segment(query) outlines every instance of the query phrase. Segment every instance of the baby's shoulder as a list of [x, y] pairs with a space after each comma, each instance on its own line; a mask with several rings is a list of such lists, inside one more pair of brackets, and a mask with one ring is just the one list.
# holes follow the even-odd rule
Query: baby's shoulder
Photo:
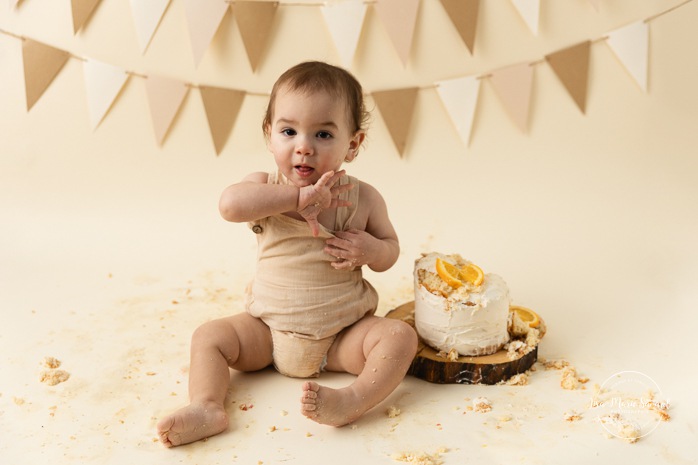
[[244, 183], [245, 182], [250, 182], [261, 183], [265, 184], [268, 183], [269, 177], [269, 173], [265, 172], [255, 172], [250, 174], [249, 174], [243, 178]]

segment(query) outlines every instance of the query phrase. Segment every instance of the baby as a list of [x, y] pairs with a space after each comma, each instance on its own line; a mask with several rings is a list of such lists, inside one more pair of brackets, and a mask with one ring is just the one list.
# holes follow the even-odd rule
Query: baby
[[262, 128], [278, 169], [274, 173], [255, 172], [225, 189], [218, 205], [224, 220], [248, 223], [258, 239], [258, 259], [255, 277], [246, 292], [246, 312], [203, 324], [192, 334], [188, 405], [159, 421], [157, 426], [160, 440], [169, 447], [188, 443], [223, 432], [229, 425], [224, 403], [230, 380], [229, 368], [241, 371], [256, 371], [273, 364], [278, 371], [290, 377], [307, 378], [317, 377], [321, 371], [349, 372], [358, 376], [351, 385], [336, 390], [311, 381], [303, 382], [300, 409], [302, 414], [318, 423], [336, 426], [348, 425], [387, 397], [401, 383], [417, 350], [417, 335], [406, 322], [374, 316], [378, 300], [376, 290], [361, 276], [364, 265], [377, 272], [388, 270], [397, 260], [399, 252], [398, 238], [387, 214], [386, 202], [375, 188], [345, 174], [341, 164], [355, 160], [365, 137], [366, 116], [361, 86], [351, 74], [340, 68], [320, 62], [304, 62], [286, 71], [274, 84]]

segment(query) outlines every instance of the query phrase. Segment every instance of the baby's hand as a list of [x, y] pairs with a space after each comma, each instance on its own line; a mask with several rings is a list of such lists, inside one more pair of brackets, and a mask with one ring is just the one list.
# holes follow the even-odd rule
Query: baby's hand
[[330, 263], [335, 269], [344, 270], [348, 270], [368, 264], [370, 256], [372, 258], [376, 239], [367, 232], [356, 229], [350, 229], [346, 231], [339, 231], [335, 232], [335, 237], [328, 239], [324, 251], [339, 260]]
[[300, 189], [297, 210], [308, 223], [315, 238], [319, 235], [320, 225], [317, 219], [318, 216], [323, 209], [343, 207], [351, 205], [351, 202], [338, 199], [339, 195], [353, 188], [353, 184], [336, 185], [340, 178], [345, 174], [344, 170], [336, 172], [332, 171], [325, 172], [321, 177], [314, 185], [306, 186]]

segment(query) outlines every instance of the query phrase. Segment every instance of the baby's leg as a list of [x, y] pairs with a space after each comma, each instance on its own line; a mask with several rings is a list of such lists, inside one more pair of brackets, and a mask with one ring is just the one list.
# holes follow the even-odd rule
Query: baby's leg
[[269, 328], [260, 320], [244, 312], [234, 316], [205, 323], [194, 332], [191, 345], [191, 358], [189, 378], [189, 390], [190, 404], [159, 421], [157, 427], [160, 440], [168, 447], [185, 444], [220, 433], [228, 427], [228, 417], [223, 405], [230, 380], [229, 367], [244, 371], [252, 371], [262, 369], [272, 362], [272, 346]]
[[301, 410], [304, 415], [320, 423], [335, 426], [342, 426], [354, 421], [367, 411], [385, 399], [402, 381], [414, 357], [417, 347], [417, 336], [413, 328], [401, 321], [371, 316], [367, 316], [339, 334], [328, 354], [327, 370], [348, 372], [359, 375], [350, 386], [340, 389], [333, 389], [319, 385], [312, 381], [304, 383], [301, 401]]

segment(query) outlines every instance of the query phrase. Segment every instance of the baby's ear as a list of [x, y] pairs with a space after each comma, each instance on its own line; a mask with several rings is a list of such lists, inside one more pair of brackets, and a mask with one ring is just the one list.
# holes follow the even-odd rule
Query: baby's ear
[[355, 134], [351, 140], [348, 152], [345, 157], [345, 161], [350, 162], [354, 160], [358, 154], [359, 149], [364, 141], [366, 135], [364, 131], [359, 130]]

